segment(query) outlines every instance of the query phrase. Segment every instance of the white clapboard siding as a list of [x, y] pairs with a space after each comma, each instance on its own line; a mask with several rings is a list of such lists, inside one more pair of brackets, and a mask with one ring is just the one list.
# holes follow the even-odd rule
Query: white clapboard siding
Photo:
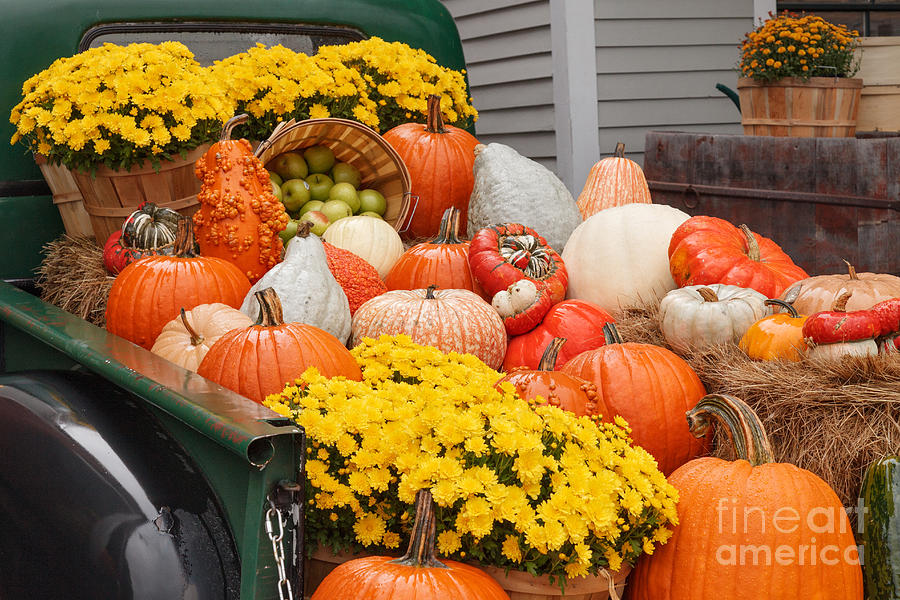
[[462, 40], [473, 104], [480, 114], [475, 126], [477, 138], [483, 143], [504, 143], [553, 170], [556, 164], [556, 141], [554, 120], [553, 71], [551, 49], [550, 0], [443, 0], [444, 4], [454, 18]]
[[626, 2], [594, 0], [597, 76], [599, 142], [602, 154], [607, 155], [619, 140], [625, 142], [629, 157], [642, 163], [643, 139], [648, 130], [700, 131], [714, 133], [741, 133], [740, 113], [729, 98], [716, 89], [717, 82], [736, 89], [737, 75], [735, 69], [739, 56], [738, 47], [745, 33], [753, 27], [754, 1], [749, 0], [630, 0]]

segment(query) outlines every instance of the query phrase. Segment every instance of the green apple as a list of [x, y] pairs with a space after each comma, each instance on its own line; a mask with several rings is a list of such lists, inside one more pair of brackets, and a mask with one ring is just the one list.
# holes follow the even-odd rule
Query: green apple
[[290, 220], [284, 230], [280, 231], [279, 235], [285, 245], [296, 235], [299, 223], [295, 220]]
[[335, 157], [333, 152], [328, 146], [318, 145], [304, 149], [303, 155], [310, 173], [320, 173], [324, 174], [329, 172], [335, 164]]
[[282, 201], [286, 209], [291, 212], [297, 211], [311, 199], [311, 192], [309, 184], [303, 179], [288, 179], [281, 186]]
[[366, 216], [376, 218], [383, 221], [383, 217], [379, 213], [370, 211], [365, 211], [367, 212], [362, 212], [357, 215], [360, 216]]
[[321, 237], [330, 225], [330, 221], [324, 213], [320, 211], [309, 211], [300, 217], [299, 222], [301, 223], [308, 222], [312, 224], [310, 231], [314, 234]]
[[372, 189], [359, 190], [358, 194], [360, 202], [360, 206], [359, 210], [362, 212], [375, 212], [382, 216], [383, 216], [387, 208], [387, 204], [386, 200], [382, 194], [376, 190]]
[[317, 200], [310, 200], [301, 207], [299, 211], [299, 216], [311, 211], [320, 211], [323, 205], [324, 207], [324, 202]]
[[332, 223], [342, 218], [352, 216], [353, 212], [351, 208], [347, 203], [340, 200], [331, 200], [326, 201], [320, 212], [322, 212], [328, 219]]
[[280, 186], [275, 181], [271, 181], [272, 192], [279, 201], [282, 201], [282, 190]]
[[309, 185], [311, 198], [314, 200], [327, 201], [331, 187], [333, 186], [333, 180], [327, 175], [320, 173], [314, 173], [309, 175], [306, 179], [307, 184]]
[[269, 176], [271, 181], [277, 185], [279, 185], [279, 186], [283, 183], [283, 179], [275, 172], [271, 170], [268, 170]]
[[298, 152], [286, 152], [279, 155], [267, 164], [267, 169], [273, 171], [285, 181], [290, 179], [305, 178], [309, 172], [307, 164], [303, 157]]
[[343, 182], [333, 184], [330, 190], [328, 200], [339, 200], [344, 202], [350, 206], [352, 212], [356, 213], [360, 208], [360, 201], [356, 189], [349, 183]]
[[345, 182], [350, 184], [355, 188], [359, 188], [361, 181], [361, 175], [358, 169], [348, 163], [342, 162], [338, 162], [334, 164], [331, 173], [331, 177], [335, 183], [340, 183]]

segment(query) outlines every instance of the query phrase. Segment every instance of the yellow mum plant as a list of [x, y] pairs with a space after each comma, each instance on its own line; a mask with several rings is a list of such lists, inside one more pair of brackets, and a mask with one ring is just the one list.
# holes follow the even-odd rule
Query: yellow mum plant
[[312, 368], [279, 395], [270, 395], [265, 404], [304, 428], [308, 439], [306, 536], [310, 548], [395, 553], [409, 533], [416, 490], [429, 488], [436, 503], [438, 553], [443, 556], [550, 576], [558, 582], [619, 567], [667, 540], [676, 521], [676, 494], [645, 449], [632, 446], [625, 421], [605, 425], [597, 418], [578, 417], [550, 405], [538, 406], [520, 399], [511, 384], [494, 387], [501, 376], [472, 355], [448, 354], [412, 342], [407, 335], [365, 340], [351, 352], [362, 368], [363, 382], [324, 378]]
[[146, 160], [155, 166], [216, 139], [225, 121], [234, 114], [234, 107], [216, 80], [197, 62], [186, 46], [176, 41], [157, 44], [133, 44], [122, 46], [108, 43], [73, 56], [59, 59], [23, 84], [23, 100], [12, 109], [10, 120], [17, 128], [11, 143], [22, 142], [33, 152], [46, 156], [49, 161], [72, 169], [92, 171], [101, 164], [113, 169], [125, 170]]
[[787, 77], [797, 77], [805, 80], [811, 77], [852, 77], [858, 70], [859, 65], [854, 53], [858, 43], [858, 31], [847, 31], [846, 26], [833, 24], [813, 14], [801, 14], [782, 12], [767, 19], [753, 31], [746, 34], [741, 47], [740, 69], [742, 76], [762, 81], [772, 81]]

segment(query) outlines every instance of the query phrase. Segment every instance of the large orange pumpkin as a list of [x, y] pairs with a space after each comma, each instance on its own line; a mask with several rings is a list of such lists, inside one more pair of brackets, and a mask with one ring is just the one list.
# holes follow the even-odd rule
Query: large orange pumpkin
[[282, 203], [274, 196], [269, 175], [263, 164], [253, 153], [252, 147], [246, 139], [230, 140], [232, 128], [248, 119], [247, 115], [240, 115], [229, 120], [224, 129], [220, 141], [212, 145], [208, 152], [196, 162], [195, 171], [202, 184], [198, 199], [201, 207], [193, 216], [198, 244], [203, 255], [217, 257], [235, 264], [254, 283], [267, 271], [281, 260], [283, 245], [278, 233], [287, 227], [289, 219]]
[[824, 481], [812, 473], [791, 464], [775, 463], [763, 426], [746, 404], [733, 396], [707, 395], [687, 414], [691, 432], [702, 436], [713, 420], [726, 429], [739, 458], [732, 462], [708, 456], [690, 461], [667, 478], [679, 490], [678, 523], [670, 540], [650, 554], [641, 557], [627, 587], [630, 600], [691, 600], [700, 599], [737, 600], [778, 600], [817, 599], [863, 600], [863, 580], [852, 526], [837, 495]]
[[609, 421], [616, 415], [621, 415], [631, 427], [634, 443], [644, 448], [657, 459], [660, 470], [667, 475], [686, 462], [707, 452], [707, 441], [694, 438], [683, 426], [685, 412], [707, 393], [699, 378], [686, 361], [668, 349], [650, 344], [623, 342], [612, 322], [604, 326], [606, 344], [599, 348], [581, 353], [561, 367], [562, 371], [594, 383], [597, 387], [599, 402], [606, 406], [607, 410], [603, 417]]
[[635, 162], [625, 157], [625, 143], [618, 142], [613, 156], [601, 159], [591, 169], [582, 191], [577, 200], [577, 204], [584, 220], [603, 209], [631, 203], [652, 203], [648, 185], [641, 167]]
[[234, 308], [239, 308], [250, 287], [247, 277], [234, 265], [218, 258], [198, 256], [193, 252], [194, 242], [190, 218], [179, 219], [173, 256], [147, 256], [128, 265], [117, 276], [110, 291], [106, 311], [106, 326], [107, 330], [149, 350], [167, 323], [179, 315], [182, 308], [189, 310], [201, 304], [222, 303]]
[[444, 352], [470, 353], [476, 356], [493, 369], [499, 368], [505, 355], [507, 342], [506, 331], [501, 318], [493, 307], [472, 291], [460, 289], [437, 290], [432, 286], [426, 289], [389, 291], [368, 301], [359, 308], [352, 318], [351, 347], [356, 346], [365, 337], [377, 339], [380, 335], [409, 335], [416, 344], [434, 346]]
[[412, 193], [418, 197], [417, 205], [409, 223], [407, 233], [410, 238], [434, 236], [438, 229], [442, 216], [447, 208], [454, 206], [460, 210], [463, 227], [467, 224], [469, 199], [474, 186], [474, 172], [475, 148], [479, 141], [465, 130], [449, 125], [444, 125], [438, 96], [430, 96], [427, 102], [427, 121], [425, 125], [417, 123], [405, 123], [390, 129], [383, 136], [399, 154], [409, 170]]
[[786, 288], [798, 280], [808, 278], [807, 273], [793, 262], [774, 241], [753, 232], [745, 225], [738, 227], [723, 219], [707, 216], [695, 216], [682, 223], [671, 236], [668, 252], [671, 274], [677, 286], [720, 284], [725, 284], [754, 289], [769, 298], [777, 297]]
[[847, 311], [863, 310], [871, 308], [879, 302], [900, 296], [900, 277], [885, 273], [857, 273], [853, 265], [845, 261], [848, 270], [847, 274], [831, 274], [814, 276], [798, 281], [783, 291], [780, 298], [791, 303], [799, 313], [811, 315], [817, 312], [830, 310], [835, 301], [846, 292], [851, 292], [852, 296], [845, 307]]
[[433, 501], [430, 490], [421, 490], [416, 494], [415, 512], [410, 541], [405, 555], [397, 559], [386, 556], [363, 557], [342, 563], [329, 573], [316, 589], [310, 600], [359, 600], [363, 599], [396, 600], [509, 600], [509, 596], [491, 576], [473, 566], [449, 560], [439, 561], [435, 553], [436, 527]]
[[566, 338], [554, 338], [546, 348], [537, 369], [533, 370], [526, 367], [516, 367], [497, 382], [498, 389], [503, 382], [511, 383], [521, 398], [541, 404], [550, 404], [571, 412], [578, 416], [601, 414], [607, 413], [606, 407], [599, 400], [595, 384], [578, 377], [554, 369], [559, 351], [565, 342]]
[[330, 333], [313, 326], [295, 322], [284, 323], [280, 301], [273, 288], [266, 288], [254, 294], [260, 306], [260, 318], [255, 325], [226, 333], [210, 348], [197, 369], [198, 374], [261, 404], [268, 395], [281, 392], [287, 383], [293, 383], [309, 367], [316, 367], [324, 377], [342, 376], [358, 381], [362, 378], [359, 366], [344, 345]]
[[486, 297], [473, 278], [468, 262], [469, 242], [461, 240], [458, 236], [461, 211], [454, 206], [447, 209], [441, 220], [438, 235], [429, 241], [417, 244], [408, 249], [393, 266], [385, 280], [388, 290], [406, 289], [421, 289], [433, 284], [442, 289], [467, 289]]

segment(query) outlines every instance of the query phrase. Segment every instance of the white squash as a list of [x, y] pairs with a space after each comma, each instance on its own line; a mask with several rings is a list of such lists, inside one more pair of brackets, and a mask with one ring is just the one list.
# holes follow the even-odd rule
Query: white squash
[[249, 327], [253, 322], [251, 318], [233, 307], [220, 303], [198, 305], [189, 311], [182, 310], [181, 314], [166, 324], [150, 351], [190, 371], [195, 371], [211, 346], [224, 334], [234, 329]]
[[806, 353], [809, 358], [815, 360], [834, 361], [838, 361], [845, 356], [863, 357], [870, 356], [874, 356], [878, 354], [878, 346], [874, 339], [840, 342], [828, 344], [808, 345]]
[[509, 146], [497, 143], [475, 146], [474, 186], [469, 205], [468, 216], [468, 231], [473, 232], [491, 225], [503, 223], [519, 223], [533, 228], [558, 252], [563, 248], [572, 232], [581, 222], [581, 215], [574, 198], [559, 178], [544, 166], [521, 155]]
[[284, 321], [302, 323], [315, 326], [330, 333], [345, 343], [350, 335], [351, 319], [348, 300], [342, 288], [329, 270], [322, 241], [315, 235], [309, 233], [309, 226], [304, 224], [288, 244], [283, 261], [270, 269], [251, 287], [240, 309], [255, 321], [259, 315], [259, 305], [254, 295], [257, 291], [270, 287], [274, 288], [281, 301]]
[[328, 243], [351, 252], [362, 258], [377, 270], [380, 277], [384, 279], [405, 250], [402, 240], [396, 230], [384, 220], [367, 216], [353, 216], [341, 219], [333, 223], [326, 230], [322, 238]]
[[660, 303], [659, 316], [660, 328], [668, 344], [678, 352], [720, 344], [737, 344], [752, 324], [771, 313], [769, 307], [765, 304], [766, 296], [752, 289], [722, 284], [688, 286], [668, 292]]
[[631, 306], [639, 306], [660, 300], [668, 291], [677, 288], [669, 270], [668, 247], [672, 235], [679, 225], [688, 219], [689, 215], [670, 206], [658, 204], [629, 204], [603, 210], [591, 216], [575, 229], [562, 254], [569, 276], [567, 297], [593, 302], [614, 315], [621, 315], [624, 309]]

